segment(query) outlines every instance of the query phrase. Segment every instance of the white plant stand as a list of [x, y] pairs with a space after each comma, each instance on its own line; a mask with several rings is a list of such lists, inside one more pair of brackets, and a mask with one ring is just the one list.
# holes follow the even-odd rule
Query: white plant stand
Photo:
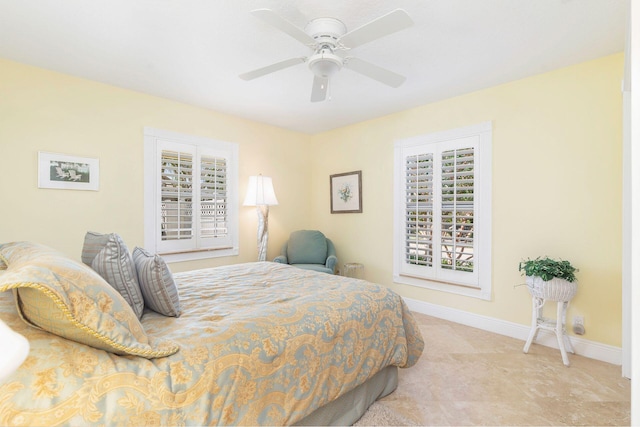
[[[539, 330], [544, 329], [554, 332], [556, 336], [564, 365], [569, 366], [570, 364], [567, 352], [575, 353], [572, 345], [565, 328], [566, 318], [566, 311], [570, 300], [574, 297], [577, 290], [577, 283], [555, 278], [548, 281], [543, 281], [541, 277], [526, 276], [526, 282], [527, 286], [532, 296], [532, 326], [526, 343], [523, 350], [527, 354], [531, 344], [535, 339]], [[547, 300], [557, 302], [557, 312], [556, 319], [543, 318], [543, 308]]]

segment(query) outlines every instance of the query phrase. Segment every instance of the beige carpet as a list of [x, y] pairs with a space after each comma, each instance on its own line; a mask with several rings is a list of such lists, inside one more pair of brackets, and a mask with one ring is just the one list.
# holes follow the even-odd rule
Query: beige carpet
[[357, 425], [373, 425], [466, 426], [481, 425], [504, 426], [547, 426], [554, 425], [575, 426], [630, 425], [630, 381], [621, 377], [621, 367], [576, 355], [569, 355], [571, 367], [563, 366], [559, 350], [533, 344], [528, 355], [521, 352], [525, 342], [420, 314], [415, 314], [425, 341], [425, 351], [415, 367], [399, 370], [399, 386], [394, 392], [378, 401], [369, 413], [365, 413]]
[[353, 426], [413, 426], [415, 423], [385, 406], [379, 402], [375, 402], [359, 420]]

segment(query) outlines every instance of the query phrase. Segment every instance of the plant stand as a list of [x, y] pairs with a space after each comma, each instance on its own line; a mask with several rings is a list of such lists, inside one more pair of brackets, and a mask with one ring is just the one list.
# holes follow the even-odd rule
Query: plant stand
[[[556, 336], [564, 365], [569, 367], [570, 363], [568, 358], [567, 351], [575, 353], [570, 340], [566, 332], [565, 324], [566, 320], [566, 312], [569, 302], [573, 297], [577, 290], [577, 283], [555, 278], [549, 281], [544, 281], [539, 277], [527, 276], [526, 280], [527, 286], [532, 296], [532, 327], [523, 350], [527, 354], [531, 344], [536, 337], [539, 330], [544, 329], [554, 332]], [[557, 302], [557, 310], [556, 319], [548, 319], [543, 317], [543, 308], [547, 300]]]

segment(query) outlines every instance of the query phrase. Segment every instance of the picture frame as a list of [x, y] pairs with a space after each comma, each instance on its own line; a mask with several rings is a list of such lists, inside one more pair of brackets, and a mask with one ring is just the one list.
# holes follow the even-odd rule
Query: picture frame
[[330, 175], [330, 193], [331, 213], [362, 213], [362, 171], [353, 171], [344, 173]]
[[44, 152], [40, 151], [38, 154], [38, 188], [99, 191], [99, 159], [95, 158], [88, 158], [56, 153]]

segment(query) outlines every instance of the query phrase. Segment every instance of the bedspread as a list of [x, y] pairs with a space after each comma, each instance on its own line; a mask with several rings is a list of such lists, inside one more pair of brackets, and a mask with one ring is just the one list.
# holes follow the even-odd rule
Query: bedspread
[[165, 317], [147, 309], [141, 322], [149, 335], [173, 340], [181, 349], [172, 356], [155, 359], [117, 355], [58, 337], [28, 326], [18, 318], [11, 293], [0, 294], [0, 318], [30, 341], [31, 351], [23, 366], [0, 387], [0, 425], [152, 425], [279, 425], [292, 424], [365, 381], [386, 366], [410, 367], [416, 362], [424, 347], [418, 327], [401, 297], [383, 286], [359, 280], [299, 269], [285, 265], [261, 262], [235, 265], [175, 274], [183, 310], [180, 318]]

